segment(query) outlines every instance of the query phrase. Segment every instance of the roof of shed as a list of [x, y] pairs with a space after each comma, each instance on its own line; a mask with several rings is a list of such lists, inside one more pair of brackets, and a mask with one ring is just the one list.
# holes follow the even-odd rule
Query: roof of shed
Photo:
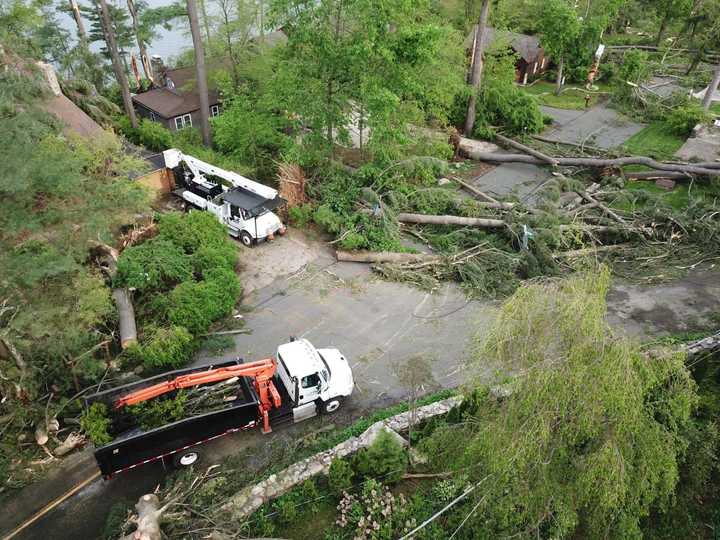
[[[155, 112], [165, 118], [170, 118], [189, 113], [200, 109], [200, 104], [199, 95], [195, 92], [180, 93], [166, 88], [157, 88], [133, 96], [133, 101]], [[220, 102], [219, 94], [217, 90], [209, 90], [209, 103], [211, 106]]]

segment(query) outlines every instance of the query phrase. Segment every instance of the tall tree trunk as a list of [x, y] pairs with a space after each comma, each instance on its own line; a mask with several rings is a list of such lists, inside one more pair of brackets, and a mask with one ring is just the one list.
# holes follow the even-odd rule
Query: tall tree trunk
[[87, 46], [87, 33], [76, 0], [69, 0], [70, 7], [77, 27], [79, 40], [84, 46]]
[[667, 13], [663, 16], [663, 18], [659, 28], [657, 37], [656, 38], [656, 42], [654, 46], [659, 47], [665, 32], [669, 17]]
[[482, 73], [484, 65], [483, 58], [483, 51], [490, 5], [490, 0], [483, 0], [473, 50], [473, 55], [471, 65], [471, 75], [470, 80], [471, 92], [468, 101], [468, 105], [464, 128], [464, 132], [467, 136], [471, 136], [474, 125], [476, 113], [476, 100], [482, 84]]
[[712, 103], [712, 99], [720, 84], [720, 62], [716, 68], [714, 74], [713, 79], [707, 89], [703, 101], [703, 108], [707, 111], [710, 107]]
[[558, 96], [561, 92], [563, 84], [564, 68], [564, 56], [560, 56], [558, 66], [555, 93]]
[[235, 90], [239, 89], [240, 82], [238, 68], [238, 62], [232, 42], [232, 37], [230, 31], [230, 19], [228, 6], [226, 2], [219, 2], [223, 13], [223, 20], [225, 27], [226, 52], [230, 59], [233, 84]]
[[199, 0], [201, 12], [202, 13], [204, 30], [205, 34], [205, 39], [209, 44], [211, 37], [210, 33], [209, 20], [206, 7], [206, 0]]
[[209, 120], [209, 103], [206, 68], [202, 38], [200, 32], [197, 10], [195, 0], [186, 0], [187, 8], [195, 55], [197, 87], [199, 95], [201, 126], [201, 130], [203, 141], [206, 146], [210, 146], [211, 142]]
[[127, 115], [133, 128], [137, 128], [137, 120], [132, 102], [127, 76], [120, 58], [106, 0], [97, 0], [99, 5], [102, 23], [108, 50], [110, 55], [114, 72], [118, 83], [120, 87], [124, 108]]
[[152, 81], [152, 73], [150, 72], [149, 61], [147, 53], [146, 45], [140, 34], [136, 8], [133, 0], [127, 0], [128, 9], [131, 16], [133, 28], [138, 46], [140, 57], [140, 61], [143, 67], [143, 70], [147, 79]]

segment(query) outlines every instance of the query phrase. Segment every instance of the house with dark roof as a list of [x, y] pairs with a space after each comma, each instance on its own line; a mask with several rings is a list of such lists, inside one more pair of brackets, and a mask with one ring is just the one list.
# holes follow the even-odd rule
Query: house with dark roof
[[[157, 82], [159, 86], [133, 96], [132, 100], [138, 115], [160, 123], [170, 130], [175, 130], [200, 125], [200, 101], [196, 83], [195, 66], [173, 69], [164, 68], [160, 62], [159, 66], [156, 61]], [[217, 88], [210, 87], [208, 92], [209, 102], [209, 113], [211, 117], [219, 116], [222, 106], [222, 100]]]
[[[486, 28], [485, 46], [500, 43], [506, 43], [517, 55], [515, 81], [523, 84], [540, 75], [548, 69], [550, 61], [541, 45], [538, 37], [502, 30], [497, 30], [493, 28]], [[465, 42], [465, 48], [469, 51], [471, 62], [477, 35], [478, 26], [476, 24]]]

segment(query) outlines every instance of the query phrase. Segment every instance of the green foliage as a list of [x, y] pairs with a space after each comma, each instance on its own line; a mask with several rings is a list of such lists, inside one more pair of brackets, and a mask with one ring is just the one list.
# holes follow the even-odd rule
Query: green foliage
[[186, 253], [191, 254], [203, 247], [234, 246], [228, 238], [226, 228], [213, 215], [207, 212], [191, 212], [187, 214], [173, 213], [165, 214], [159, 217], [158, 224], [159, 236], [170, 241], [184, 249]]
[[138, 245], [131, 246], [123, 251], [119, 257], [116, 281], [117, 286], [134, 288], [139, 291], [152, 290], [169, 287], [177, 283], [192, 279], [192, 270], [189, 258], [185, 254], [181, 247], [169, 240], [158, 236]]
[[700, 124], [709, 123], [711, 117], [699, 104], [688, 102], [686, 104], [673, 108], [667, 116], [667, 124], [677, 135], [686, 136], [690, 134], [696, 125]]
[[203, 281], [197, 282], [192, 281], [181, 283], [170, 294], [168, 312], [168, 318], [171, 323], [185, 327], [194, 335], [205, 333], [212, 322], [230, 313], [241, 293], [241, 288], [236, 276], [233, 271], [222, 268], [215, 268], [205, 273]]
[[353, 483], [354, 472], [351, 465], [346, 461], [340, 458], [336, 458], [331, 462], [328, 473], [328, 483], [331, 491], [336, 494], [340, 494], [344, 491], [348, 490], [352, 487]]
[[114, 439], [109, 435], [108, 429], [111, 425], [111, 420], [107, 417], [108, 412], [107, 405], [97, 402], [91, 405], [83, 414], [81, 418], [81, 426], [83, 430], [97, 448], [109, 444]]
[[140, 362], [147, 368], [154, 371], [179, 368], [187, 363], [195, 349], [193, 336], [185, 326], [178, 325], [167, 328], [145, 328], [145, 337], [142, 343], [131, 345], [126, 351], [127, 356], [136, 362]]
[[437, 462], [458, 467], [471, 467], [474, 481], [484, 479], [481, 492], [474, 498], [478, 505], [466, 526], [479, 536], [492, 537], [521, 534], [563, 537], [579, 534], [589, 537], [639, 537], [641, 520], [653, 509], [661, 509], [669, 502], [679, 477], [679, 468], [688, 446], [686, 431], [697, 400], [694, 384], [684, 365], [684, 354], [659, 350], [647, 357], [637, 346], [612, 334], [605, 321], [605, 296], [610, 282], [607, 270], [558, 281], [525, 285], [503, 306], [485, 341], [474, 352], [480, 370], [492, 364], [504, 372], [518, 373], [508, 383], [509, 394], [505, 399], [485, 402], [463, 425], [437, 429], [426, 448]]
[[138, 423], [144, 431], [149, 431], [158, 427], [183, 419], [185, 416], [185, 406], [187, 399], [187, 393], [180, 389], [174, 396], [165, 398], [158, 398], [132, 405], [127, 407], [129, 413], [133, 415]]
[[[487, 138], [492, 136], [492, 129], [497, 127], [512, 135], [537, 133], [544, 128], [543, 117], [536, 99], [514, 83], [516, 56], [498, 43], [485, 52], [487, 57], [482, 87], [478, 98], [474, 136]], [[463, 117], [462, 111], [457, 111], [456, 116], [456, 121]]]
[[291, 207], [288, 212], [290, 221], [293, 225], [299, 228], [304, 228], [309, 222], [313, 220], [314, 209], [312, 205], [308, 204]]
[[378, 479], [388, 483], [397, 482], [403, 475], [407, 468], [407, 455], [402, 445], [394, 435], [385, 430], [381, 430], [374, 442], [367, 448], [360, 451], [354, 458], [354, 468], [361, 476]]
[[127, 116], [122, 116], [117, 122], [118, 127], [124, 136], [135, 143], [155, 152], [161, 152], [174, 146], [173, 134], [161, 124], [144, 118], [139, 120], [137, 128], [133, 129]]
[[633, 102], [633, 87], [627, 82], [638, 85], [648, 80], [651, 74], [651, 66], [647, 52], [637, 49], [630, 49], [624, 55], [621, 64], [617, 70], [613, 84], [613, 100], [621, 102]]
[[115, 503], [111, 506], [106, 518], [102, 536], [103, 540], [113, 540], [119, 537], [123, 534], [122, 528], [131, 513], [132, 508], [132, 504], [125, 501]]

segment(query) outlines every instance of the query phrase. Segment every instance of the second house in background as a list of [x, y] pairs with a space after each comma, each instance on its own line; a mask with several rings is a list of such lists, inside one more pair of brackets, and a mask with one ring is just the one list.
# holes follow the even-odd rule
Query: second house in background
[[[134, 106], [139, 116], [160, 123], [170, 130], [176, 130], [199, 125], [200, 119], [200, 102], [195, 77], [195, 66], [173, 69], [165, 68], [160, 60], [154, 57], [153, 62], [157, 86], [145, 92], [137, 94], [132, 97]], [[222, 102], [218, 89], [211, 84], [209, 91], [209, 105], [211, 117], [218, 116], [222, 109]]]

